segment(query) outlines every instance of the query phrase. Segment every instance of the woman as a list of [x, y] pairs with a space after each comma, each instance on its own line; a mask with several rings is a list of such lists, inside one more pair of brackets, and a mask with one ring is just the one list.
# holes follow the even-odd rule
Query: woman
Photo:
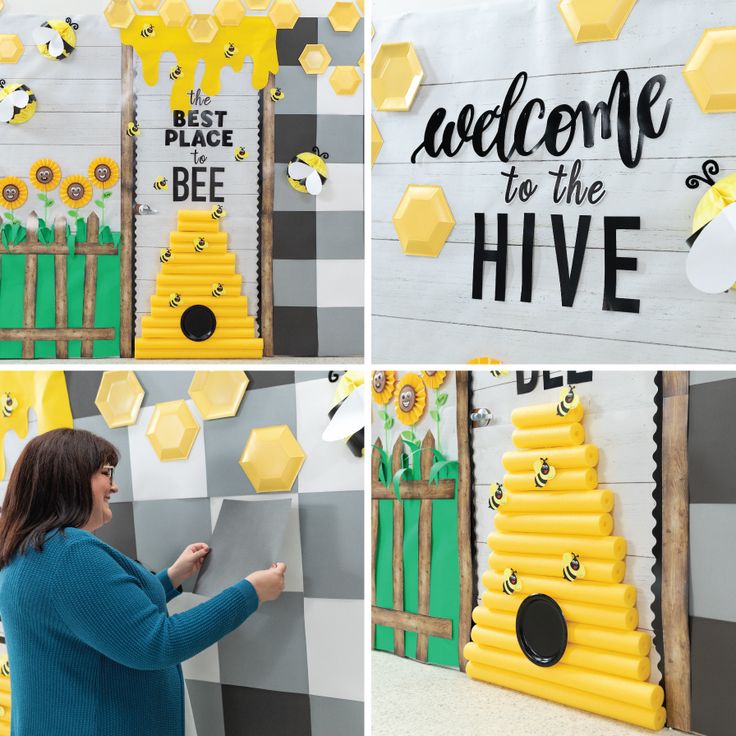
[[58, 429], [30, 440], [12, 471], [0, 518], [0, 614], [6, 635], [11, 672], [12, 736], [184, 736], [184, 695], [181, 662], [197, 654], [240, 626], [261, 602], [277, 599], [283, 589], [285, 564], [256, 572], [191, 610], [169, 617], [165, 603], [177, 595], [180, 584], [200, 569], [209, 550], [206, 544], [191, 544], [169, 569], [155, 575], [95, 537], [92, 532], [112, 519], [109, 497], [118, 490], [112, 478], [119, 454], [111, 443], [84, 430]]

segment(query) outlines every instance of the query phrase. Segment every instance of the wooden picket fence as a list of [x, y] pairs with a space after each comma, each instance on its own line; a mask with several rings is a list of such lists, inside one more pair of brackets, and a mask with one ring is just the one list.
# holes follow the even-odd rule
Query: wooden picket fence
[[[54, 221], [54, 242], [47, 244], [38, 241], [38, 216], [34, 211], [28, 219], [26, 242], [12, 246], [9, 251], [0, 249], [0, 256], [11, 254], [22, 254], [26, 256], [24, 283], [23, 328], [0, 328], [0, 341], [22, 341], [22, 359], [34, 359], [34, 343], [38, 341], [56, 341], [56, 358], [68, 358], [68, 343], [72, 340], [81, 340], [81, 358], [93, 357], [93, 344], [95, 340], [115, 340], [115, 328], [94, 328], [97, 280], [97, 259], [101, 256], [117, 255], [118, 251], [115, 244], [99, 244], [100, 221], [97, 214], [91, 213], [87, 219], [87, 241], [74, 245], [74, 253], [85, 257], [82, 328], [71, 328], [67, 327], [67, 257], [70, 253], [67, 243], [67, 219], [59, 215]], [[35, 328], [38, 267], [38, 255], [54, 255], [56, 327]]]
[[[372, 619], [373, 625], [383, 625], [394, 629], [394, 653], [404, 657], [404, 631], [417, 632], [416, 658], [426, 663], [428, 650], [428, 636], [452, 639], [452, 620], [429, 616], [431, 554], [432, 542], [432, 504], [434, 500], [455, 498], [455, 479], [444, 479], [430, 483], [429, 478], [434, 458], [435, 439], [431, 431], [427, 431], [422, 442], [420, 456], [421, 480], [400, 480], [399, 491], [402, 500], [420, 499], [420, 507], [418, 535], [418, 613], [404, 612], [404, 579], [403, 562], [404, 510], [402, 502], [397, 499], [392, 485], [387, 489], [379, 479], [380, 455], [376, 447], [382, 448], [381, 439], [375, 441], [372, 456]], [[392, 560], [393, 588], [393, 609], [380, 608], [376, 604], [376, 555], [379, 527], [379, 504], [381, 500], [393, 500], [393, 556]], [[402, 468], [401, 459], [404, 450], [403, 441], [399, 438], [394, 445], [391, 455], [391, 477]]]

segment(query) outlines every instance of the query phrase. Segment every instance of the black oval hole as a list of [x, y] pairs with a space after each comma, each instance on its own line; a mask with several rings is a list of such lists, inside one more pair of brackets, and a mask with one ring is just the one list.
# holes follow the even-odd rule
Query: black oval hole
[[567, 625], [563, 614], [558, 604], [549, 596], [542, 594], [535, 594], [527, 597], [519, 607], [516, 619], [516, 631], [518, 643], [527, 658], [536, 665], [546, 668], [555, 664], [563, 657], [567, 644]]
[[216, 318], [214, 313], [209, 307], [202, 305], [193, 305], [185, 310], [182, 314], [180, 324], [182, 332], [188, 339], [197, 342], [201, 342], [207, 340], [214, 334], [216, 327]]

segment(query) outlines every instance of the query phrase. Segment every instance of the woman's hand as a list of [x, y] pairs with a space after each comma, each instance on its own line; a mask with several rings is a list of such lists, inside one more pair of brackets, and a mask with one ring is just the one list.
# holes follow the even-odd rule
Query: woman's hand
[[270, 569], [253, 572], [245, 578], [253, 585], [261, 603], [276, 600], [280, 595], [284, 588], [284, 576], [287, 566], [283, 563], [274, 563]]
[[186, 580], [199, 572], [203, 565], [206, 557], [210, 550], [209, 546], [204, 543], [195, 543], [188, 545], [179, 557], [168, 570], [168, 575], [174, 587], [177, 588]]

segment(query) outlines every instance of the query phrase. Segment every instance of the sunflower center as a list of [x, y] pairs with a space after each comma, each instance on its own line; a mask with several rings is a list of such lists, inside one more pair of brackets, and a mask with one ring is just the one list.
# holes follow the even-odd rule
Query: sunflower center
[[103, 183], [109, 181], [111, 177], [112, 172], [110, 167], [105, 164], [99, 164], [94, 170], [94, 176], [96, 180]]
[[50, 183], [54, 179], [54, 174], [51, 168], [47, 166], [40, 166], [36, 172], [36, 180], [40, 183], [45, 185]]
[[17, 201], [20, 197], [20, 191], [19, 187], [14, 184], [7, 184], [2, 191], [3, 199], [8, 202], [13, 202]]
[[80, 201], [84, 196], [85, 192], [84, 188], [81, 184], [77, 183], [71, 183], [67, 189], [67, 193], [70, 199], [74, 201]]
[[401, 391], [399, 397], [399, 402], [401, 409], [405, 412], [410, 411], [414, 406], [416, 402], [416, 393], [413, 387], [409, 386], [404, 386]]
[[386, 374], [382, 371], [375, 371], [373, 377], [373, 387], [376, 392], [380, 393], [384, 390], [386, 383]]

